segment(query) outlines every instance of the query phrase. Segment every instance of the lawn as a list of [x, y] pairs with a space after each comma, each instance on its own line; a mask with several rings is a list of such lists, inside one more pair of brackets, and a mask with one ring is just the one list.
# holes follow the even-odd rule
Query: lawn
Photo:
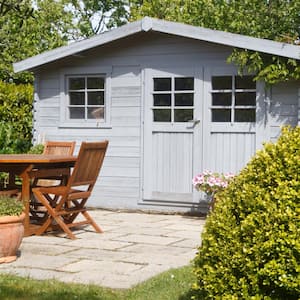
[[173, 300], [177, 299], [184, 300], [190, 299], [189, 292], [191, 285], [195, 280], [191, 265], [177, 269], [173, 269], [163, 273], [129, 290], [114, 290], [91, 285], [67, 284], [52, 280], [41, 281], [9, 275], [0, 274], [0, 300], [32, 300], [36, 299], [41, 300], [69, 300], [73, 299], [80, 300], [91, 300], [95, 299], [112, 300], [162, 300]]

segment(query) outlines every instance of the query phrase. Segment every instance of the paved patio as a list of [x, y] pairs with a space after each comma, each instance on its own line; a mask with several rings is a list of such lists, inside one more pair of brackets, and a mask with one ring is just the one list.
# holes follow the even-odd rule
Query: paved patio
[[104, 210], [92, 210], [91, 214], [104, 231], [103, 235], [93, 232], [93, 228], [89, 226], [75, 232], [78, 239], [72, 240], [66, 238], [64, 234], [56, 235], [51, 234], [40, 236], [33, 236], [24, 238], [20, 249], [20, 257], [13, 263], [0, 265], [0, 273], [12, 273], [37, 279], [56, 279], [60, 281], [88, 284], [89, 283], [112, 288], [129, 288], [171, 268], [177, 268], [188, 264], [194, 258], [197, 247], [200, 243], [200, 236], [205, 222], [204, 218], [175, 215], [153, 214], [108, 211]]

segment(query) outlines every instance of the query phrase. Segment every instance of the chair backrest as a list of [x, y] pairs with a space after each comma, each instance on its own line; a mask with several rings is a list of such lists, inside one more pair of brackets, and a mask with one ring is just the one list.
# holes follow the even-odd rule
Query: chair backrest
[[72, 173], [68, 183], [69, 187], [76, 186], [85, 185], [89, 185], [90, 192], [96, 181], [103, 163], [108, 144], [107, 140], [100, 142], [82, 142], [76, 162]]
[[50, 154], [57, 155], [73, 155], [74, 150], [75, 146], [75, 142], [55, 141], [46, 141], [44, 148], [43, 154], [46, 155]]

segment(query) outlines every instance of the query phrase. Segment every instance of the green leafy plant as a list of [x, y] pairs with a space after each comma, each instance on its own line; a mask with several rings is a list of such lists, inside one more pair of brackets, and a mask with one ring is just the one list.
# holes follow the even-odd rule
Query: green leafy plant
[[42, 154], [44, 149], [44, 145], [42, 144], [38, 144], [33, 146], [29, 149], [28, 154]]
[[300, 126], [294, 129], [284, 128], [278, 142], [265, 144], [263, 148], [233, 180], [224, 191], [217, 195], [217, 201], [213, 212], [209, 215], [202, 237], [202, 244], [194, 261], [194, 271], [197, 277], [194, 287], [194, 299], [290, 299], [299, 299], [300, 291], [300, 217]]
[[31, 145], [32, 133], [32, 110], [33, 88], [30, 84], [23, 85], [9, 84], [0, 81], [0, 153], [21, 153], [27, 152]]
[[20, 216], [23, 210], [24, 209], [23, 204], [21, 201], [14, 197], [5, 196], [1, 196], [0, 199], [0, 216]]

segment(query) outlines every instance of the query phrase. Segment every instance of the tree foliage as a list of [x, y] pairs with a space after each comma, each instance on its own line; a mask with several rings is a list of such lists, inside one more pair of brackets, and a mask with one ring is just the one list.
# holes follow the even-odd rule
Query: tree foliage
[[69, 8], [73, 12], [76, 22], [76, 26], [77, 30], [76, 33], [80, 36], [75, 36], [74, 39], [89, 37], [95, 34], [97, 34], [106, 30], [109, 28], [116, 27], [122, 25], [126, 23], [128, 18], [128, 10], [129, 0], [107, 0], [103, 1], [95, 0], [74, 0], [70, 2]]
[[0, 3], [0, 16], [4, 16], [9, 13], [12, 12], [13, 12], [20, 17], [20, 25], [22, 25], [23, 18], [27, 17], [28, 16], [32, 16], [33, 12], [33, 8], [28, 5], [29, 2], [26, 0], [21, 0], [17, 2], [13, 0], [1, 0]]
[[0, 62], [0, 79], [5, 81], [24, 82], [22, 83], [31, 82], [33, 78], [29, 73], [15, 74], [12, 68], [12, 63], [57, 47], [66, 44], [69, 36], [69, 32], [72, 27], [72, 14], [65, 11], [66, 0], [38, 0], [34, 1], [34, 6], [31, 0], [25, 0], [21, 1], [15, 0], [10, 0], [12, 8], [5, 13], [0, 14], [0, 50], [2, 58]]
[[12, 67], [12, 63], [58, 47], [66, 44], [70, 41], [82, 39], [104, 30], [109, 27], [119, 26], [127, 20], [126, 0], [108, 0], [104, 1], [88, 0], [20, 0], [0, 0], [0, 50], [2, 58], [0, 62], [0, 80], [26, 83], [27, 82], [32, 82], [33, 79], [30, 73], [14, 74]]
[[[138, 19], [144, 16], [149, 16], [167, 20], [176, 21], [198, 26], [256, 37], [294, 44], [299, 42], [300, 28], [300, 1], [279, 0], [247, 0], [243, 1], [237, 0], [175, 0], [171, 2], [167, 0], [133, 0], [131, 6], [131, 19]], [[229, 58], [229, 62], [234, 62], [239, 66], [241, 71], [244, 70], [257, 73], [257, 79], [263, 79], [269, 83], [273, 83], [290, 79], [300, 79], [300, 67], [296, 60], [273, 56], [241, 49], [235, 49]]]
[[67, 44], [71, 40], [84, 38], [113, 26], [118, 26], [127, 19], [126, 0], [108, 0], [102, 1], [78, 0], [0, 0], [0, 51], [1, 55], [0, 66], [0, 152], [5, 153], [27, 151], [31, 143], [32, 96], [32, 86], [26, 84], [33, 82], [33, 76], [30, 72], [14, 73], [12, 63]]

